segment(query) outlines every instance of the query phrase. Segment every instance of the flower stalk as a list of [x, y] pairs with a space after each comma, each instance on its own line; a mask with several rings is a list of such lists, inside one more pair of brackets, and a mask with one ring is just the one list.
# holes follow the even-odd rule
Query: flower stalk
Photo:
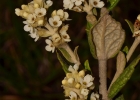
[[99, 75], [100, 81], [99, 79], [100, 84], [99, 88], [99, 92], [102, 96], [102, 100], [108, 100], [108, 96], [107, 87], [107, 59], [102, 59], [97, 61], [99, 61]]
[[128, 53], [126, 57], [127, 61], [128, 62], [133, 53], [138, 45], [139, 45], [140, 41], [140, 36], [139, 36], [137, 37], [136, 37]]

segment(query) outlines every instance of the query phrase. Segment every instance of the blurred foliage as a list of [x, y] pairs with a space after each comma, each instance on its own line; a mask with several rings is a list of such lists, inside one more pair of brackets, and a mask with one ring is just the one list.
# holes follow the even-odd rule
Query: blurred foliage
[[[23, 22], [22, 24], [23, 19], [15, 15], [15, 8], [19, 8], [23, 4], [27, 4], [31, 0], [2, 0], [0, 3], [0, 61], [0, 100], [64, 100], [63, 91], [61, 84], [61, 80], [64, 78], [65, 74], [62, 69], [58, 61], [55, 52], [54, 54], [46, 52], [44, 39], [40, 39], [36, 42], [32, 39], [30, 37], [23, 29]], [[70, 28], [68, 32], [71, 36], [72, 42], [69, 43], [72, 49], [79, 45], [78, 53], [82, 62], [88, 59], [93, 71], [93, 75], [95, 78], [95, 84], [97, 85], [99, 84], [98, 79], [99, 81], [98, 74], [98, 65], [97, 60], [93, 59], [90, 53], [86, 35], [85, 30], [86, 20], [85, 22], [86, 13], [77, 13], [69, 10], [70, 15], [70, 19], [74, 19], [68, 23], [70, 24]], [[134, 23], [137, 16], [140, 12], [140, 0], [120, 0], [119, 4], [115, 7], [111, 13], [114, 18], [122, 23], [123, 28], [126, 30], [126, 40], [124, 45], [130, 47], [134, 39], [128, 26], [124, 19], [128, 19]], [[132, 77], [125, 87], [121, 91], [124, 95], [125, 100], [140, 100], [140, 72], [139, 74], [140, 68], [140, 63], [139, 63]], [[114, 68], [116, 58], [108, 60], [108, 75], [109, 81], [112, 79], [115, 72], [115, 66]], [[63, 4], [62, 5], [62, 0], [52, 0], [56, 2], [54, 2], [54, 6], [49, 9], [48, 16], [54, 10], [52, 9], [57, 9], [62, 8]], [[130, 62], [139, 54], [140, 48], [139, 46], [132, 57]]]

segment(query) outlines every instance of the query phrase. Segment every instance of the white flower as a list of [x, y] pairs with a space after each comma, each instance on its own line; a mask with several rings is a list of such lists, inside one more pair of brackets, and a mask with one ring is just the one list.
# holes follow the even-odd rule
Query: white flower
[[27, 21], [24, 21], [22, 22], [27, 25], [24, 26], [24, 30], [28, 32], [30, 32], [29, 36], [30, 35], [33, 39], [34, 38], [36, 42], [39, 38], [39, 35], [37, 33], [37, 29], [33, 28]]
[[35, 8], [35, 13], [37, 17], [41, 17], [46, 15], [46, 9], [44, 8], [37, 8], [36, 10]]
[[68, 69], [70, 72], [78, 72], [76, 71], [80, 68], [79, 67], [76, 63], [72, 68], [71, 64]]
[[51, 0], [47, 0], [46, 3], [48, 7], [52, 6], [53, 2]]
[[32, 32], [33, 31], [33, 27], [26, 21], [24, 21], [22, 22], [27, 25], [24, 26], [24, 30], [27, 32]]
[[70, 92], [70, 96], [69, 96], [71, 100], [77, 100], [77, 94], [75, 92], [71, 91]]
[[81, 92], [82, 95], [87, 96], [89, 92], [89, 90], [87, 89], [82, 89]]
[[39, 35], [37, 33], [37, 29], [33, 29], [33, 31], [31, 31], [29, 35], [36, 40], [34, 40], [35, 42], [39, 39]]
[[63, 5], [64, 9], [72, 9], [73, 5], [74, 7], [74, 2], [73, 4], [72, 0], [63, 0]]
[[61, 26], [62, 22], [63, 21], [61, 21], [59, 16], [54, 16], [50, 18], [49, 17], [49, 22], [51, 26], [56, 27], [57, 27]]
[[89, 4], [94, 7], [98, 8], [102, 8], [104, 6], [104, 2], [99, 0], [89, 0]]
[[48, 51], [52, 51], [52, 54], [54, 52], [55, 48], [55, 46], [53, 44], [51, 40], [47, 39], [45, 41], [48, 45], [44, 48]]
[[82, 3], [83, 2], [85, 1], [83, 0], [76, 0], [75, 3], [76, 6], [80, 6]]
[[87, 74], [82, 81], [82, 78], [80, 83], [87, 87], [89, 87], [93, 85], [93, 81], [94, 79], [91, 75]]
[[36, 16], [33, 14], [29, 14], [27, 18], [28, 23], [34, 23], [36, 19]]
[[90, 100], [98, 100], [99, 98], [99, 94], [93, 92], [90, 97]]

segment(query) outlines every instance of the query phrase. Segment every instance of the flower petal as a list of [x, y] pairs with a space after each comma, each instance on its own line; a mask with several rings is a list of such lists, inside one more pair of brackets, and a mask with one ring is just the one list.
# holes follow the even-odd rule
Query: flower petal
[[25, 31], [29, 32], [31, 29], [32, 28], [28, 25], [25, 25], [24, 28]]

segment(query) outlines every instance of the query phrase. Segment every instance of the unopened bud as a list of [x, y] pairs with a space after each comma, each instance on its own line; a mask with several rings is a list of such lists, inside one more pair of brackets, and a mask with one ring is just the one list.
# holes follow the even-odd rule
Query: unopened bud
[[23, 17], [27, 18], [28, 14], [29, 13], [25, 12], [23, 13]]
[[66, 76], [68, 78], [72, 77], [71, 76], [71, 73], [67, 73]]
[[68, 83], [72, 84], [74, 81], [74, 79], [73, 78], [69, 78], [68, 81]]
[[82, 70], [77, 74], [81, 77], [84, 77], [85, 76], [85, 72], [86, 71]]
[[81, 85], [78, 83], [75, 85], [75, 88], [79, 89]]
[[56, 13], [57, 15], [56, 10], [54, 10], [51, 15], [52, 17], [56, 15]]
[[27, 8], [27, 5], [21, 5], [21, 7], [23, 10]]
[[39, 20], [38, 23], [38, 25], [43, 25], [44, 21], [43, 20]]
[[140, 22], [140, 13], [137, 17], [137, 18]]
[[15, 14], [18, 16], [20, 16], [20, 9], [18, 8], [15, 9]]
[[39, 8], [39, 4], [35, 3], [34, 4], [34, 8]]
[[65, 85], [67, 82], [67, 80], [62, 80], [62, 84]]

